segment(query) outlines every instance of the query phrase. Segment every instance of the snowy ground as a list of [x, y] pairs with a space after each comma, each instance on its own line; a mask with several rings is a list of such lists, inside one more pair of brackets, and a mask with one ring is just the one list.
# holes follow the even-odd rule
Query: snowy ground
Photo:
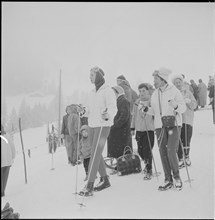
[[[164, 219], [171, 218], [215, 218], [214, 209], [214, 159], [215, 127], [212, 123], [212, 113], [211, 109], [208, 109], [195, 112], [193, 136], [191, 144], [191, 157], [192, 165], [189, 169], [190, 177], [195, 180], [190, 185], [184, 181], [187, 180], [186, 169], [179, 170], [184, 184], [183, 191], [177, 191], [171, 190], [164, 192], [160, 192], [156, 189], [163, 181], [163, 172], [157, 146], [156, 144], [153, 149], [157, 170], [162, 172], [158, 180], [155, 176], [151, 181], [144, 181], [142, 174], [135, 174], [124, 176], [110, 175], [111, 187], [101, 192], [95, 192], [93, 197], [83, 199], [83, 201], [86, 207], [82, 208], [76, 203], [82, 202], [82, 198], [73, 194], [76, 190], [76, 175], [77, 167], [73, 167], [67, 163], [65, 147], [60, 147], [54, 155], [54, 170], [52, 170], [51, 156], [48, 152], [48, 147], [45, 141], [47, 128], [45, 126], [40, 128], [30, 129], [23, 131], [23, 140], [26, 151], [27, 173], [28, 184], [25, 184], [23, 158], [21, 147], [19, 134], [15, 134], [14, 139], [16, 145], [17, 153], [14, 164], [11, 169], [5, 196], [2, 200], [2, 206], [8, 201], [14, 209], [15, 212], [19, 212], [21, 218], [84, 218], [113, 218], [126, 219], [133, 218], [137, 219], [160, 218]], [[80, 191], [86, 183], [83, 180], [85, 176], [83, 165], [78, 165], [78, 183], [77, 190]], [[31, 149], [31, 159], [27, 154], [27, 149]], [[103, 153], [106, 155], [106, 148]], [[133, 142], [136, 147], [136, 141]]]

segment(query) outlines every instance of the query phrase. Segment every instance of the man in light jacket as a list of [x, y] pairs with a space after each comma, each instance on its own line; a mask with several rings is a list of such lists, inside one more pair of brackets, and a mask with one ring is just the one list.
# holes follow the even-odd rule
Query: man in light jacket
[[[182, 189], [182, 182], [180, 177], [178, 163], [177, 150], [179, 142], [180, 132], [182, 124], [182, 113], [186, 111], [186, 106], [184, 100], [180, 91], [173, 85], [168, 85], [168, 78], [171, 73], [171, 70], [164, 68], [160, 68], [159, 70], [154, 71], [153, 75], [154, 77], [154, 85], [156, 89], [153, 93], [151, 99], [151, 107], [147, 108], [149, 109], [148, 114], [154, 115], [154, 125], [158, 142], [159, 150], [165, 178], [164, 185], [159, 186], [158, 190], [164, 191], [169, 189], [173, 187], [173, 177], [175, 181], [175, 186], [178, 190]], [[164, 116], [175, 116], [175, 125], [171, 127], [164, 127], [161, 118]]]

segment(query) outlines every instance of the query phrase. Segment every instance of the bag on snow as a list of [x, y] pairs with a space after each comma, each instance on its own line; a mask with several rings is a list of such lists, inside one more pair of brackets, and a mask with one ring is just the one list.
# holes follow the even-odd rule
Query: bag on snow
[[[135, 173], [140, 173], [142, 171], [140, 158], [139, 157], [137, 154], [134, 154], [131, 148], [132, 147], [127, 146], [124, 148], [123, 155], [118, 158], [117, 161], [117, 174], [121, 176], [130, 174]], [[126, 152], [129, 152], [127, 155]]]

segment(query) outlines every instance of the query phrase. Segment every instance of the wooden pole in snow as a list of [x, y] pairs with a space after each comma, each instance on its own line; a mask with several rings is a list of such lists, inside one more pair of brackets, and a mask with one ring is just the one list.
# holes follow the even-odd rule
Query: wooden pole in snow
[[60, 130], [61, 124], [61, 70], [60, 68], [59, 81], [59, 108], [58, 123], [58, 147], [60, 147], [60, 134], [61, 128]]
[[25, 155], [23, 142], [22, 135], [21, 122], [21, 118], [19, 118], [19, 126], [20, 136], [22, 148], [23, 156], [24, 164], [25, 178], [25, 182], [27, 185], [27, 173], [26, 164]]

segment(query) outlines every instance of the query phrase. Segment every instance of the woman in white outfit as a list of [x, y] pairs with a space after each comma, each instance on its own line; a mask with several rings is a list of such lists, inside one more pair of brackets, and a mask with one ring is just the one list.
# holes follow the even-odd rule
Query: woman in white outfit
[[[105, 83], [104, 74], [103, 70], [99, 67], [95, 67], [90, 70], [90, 78], [91, 82], [96, 86], [91, 92], [89, 96], [88, 103], [86, 107], [86, 115], [88, 116], [89, 134], [89, 141], [91, 145], [91, 157], [88, 170], [88, 181], [85, 189], [80, 192], [80, 195], [87, 196], [93, 196], [93, 191], [100, 191], [110, 186], [109, 178], [107, 175], [106, 168], [102, 154], [106, 141], [110, 131], [110, 128], [113, 124], [113, 119], [117, 112], [117, 106], [116, 97], [114, 92], [112, 88]], [[101, 177], [99, 184], [94, 188], [94, 183], [96, 175], [98, 171]]]

